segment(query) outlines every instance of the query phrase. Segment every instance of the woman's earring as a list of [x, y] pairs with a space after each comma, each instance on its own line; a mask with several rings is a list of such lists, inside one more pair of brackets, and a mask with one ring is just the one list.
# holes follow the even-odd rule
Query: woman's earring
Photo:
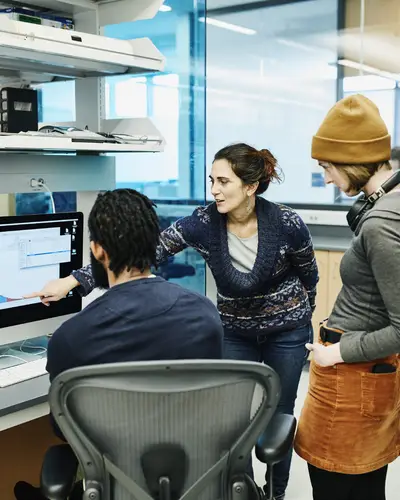
[[251, 210], [250, 197], [248, 197], [247, 207], [247, 211], [249, 214]]

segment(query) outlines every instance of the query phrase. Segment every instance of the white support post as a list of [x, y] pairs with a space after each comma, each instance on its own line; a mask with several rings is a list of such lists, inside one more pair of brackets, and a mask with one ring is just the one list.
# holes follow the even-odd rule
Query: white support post
[[[103, 100], [102, 92], [103, 88], [103, 79], [99, 78], [85, 78], [87, 79], [76, 80], [75, 85], [76, 117], [77, 127], [87, 127], [94, 132], [100, 131], [103, 108], [102, 104]], [[80, 13], [75, 16], [75, 30], [96, 35], [100, 34], [98, 11], [89, 11]]]
[[[81, 80], [77, 80], [75, 84], [76, 116], [77, 128], [87, 127], [94, 132], [101, 131], [102, 121], [105, 117], [104, 100], [104, 79], [98, 78], [89, 78]], [[77, 196], [77, 207], [84, 215], [83, 260], [84, 265], [89, 264], [89, 251], [90, 247], [87, 222], [90, 211], [96, 199], [98, 191], [93, 190], [89, 191], [79, 192]], [[80, 13], [75, 16], [75, 22], [76, 30], [94, 34], [101, 34], [99, 21], [98, 10], [91, 12], [84, 12]], [[116, 175], [115, 174], [115, 164], [116, 162], [114, 157], [108, 157], [107, 160], [113, 164], [109, 165], [113, 178], [106, 189], [111, 189], [115, 188]], [[86, 298], [83, 306], [87, 305], [88, 300]]]

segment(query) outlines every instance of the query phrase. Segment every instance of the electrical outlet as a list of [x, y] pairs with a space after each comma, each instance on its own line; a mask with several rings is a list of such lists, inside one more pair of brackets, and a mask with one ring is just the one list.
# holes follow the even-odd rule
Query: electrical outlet
[[41, 189], [44, 187], [45, 183], [44, 179], [42, 178], [37, 179], [35, 178], [31, 178], [30, 180], [30, 184], [31, 188], [36, 189]]

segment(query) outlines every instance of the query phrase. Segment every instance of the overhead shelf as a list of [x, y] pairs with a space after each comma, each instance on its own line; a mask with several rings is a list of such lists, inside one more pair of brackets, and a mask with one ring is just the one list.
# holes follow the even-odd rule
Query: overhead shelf
[[63, 137], [53, 137], [29, 136], [25, 134], [18, 134], [16, 135], [0, 135], [0, 152], [36, 152], [41, 153], [45, 152], [54, 153], [91, 153], [95, 155], [105, 153], [122, 153], [145, 152], [162, 152], [164, 149], [164, 143], [161, 137], [138, 137], [137, 140], [128, 144], [122, 144], [82, 142], [74, 142], [71, 138]]
[[10, 79], [18, 79], [32, 83], [41, 83], [45, 81], [53, 81], [69, 79], [127, 74], [137, 74], [164, 70], [165, 59], [149, 39], [143, 38], [132, 40], [121, 40], [74, 31], [65, 30], [11, 20], [5, 17], [0, 17], [0, 75]]
[[146, 19], [152, 19], [157, 13], [164, 0], [4, 0], [0, 3], [9, 6], [27, 6], [35, 9], [58, 14], [65, 14], [73, 18], [83, 12], [88, 12], [92, 11], [97, 13], [100, 26], [111, 24], [116, 24], [128, 21], [134, 21]]
[[[129, 119], [120, 119], [102, 120], [101, 129], [104, 133], [121, 137], [125, 135], [124, 142], [119, 144], [103, 142], [82, 142], [82, 138], [73, 138], [59, 135], [53, 136], [48, 133], [37, 132], [13, 134], [0, 133], [0, 153], [25, 152], [70, 154], [77, 153], [83, 153], [95, 155], [106, 153], [163, 152], [165, 147], [165, 140], [158, 130], [149, 118], [131, 118]], [[42, 127], [51, 124], [43, 123]]]

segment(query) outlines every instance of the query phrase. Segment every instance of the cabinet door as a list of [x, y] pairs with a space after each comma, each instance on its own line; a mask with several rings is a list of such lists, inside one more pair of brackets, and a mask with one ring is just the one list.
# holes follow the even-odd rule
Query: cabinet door
[[329, 251], [317, 251], [315, 253], [319, 274], [319, 281], [317, 287], [316, 308], [313, 314], [313, 318], [312, 322], [314, 331], [314, 339], [317, 340], [319, 332], [319, 323], [325, 319], [328, 315], [328, 291], [329, 275], [328, 277], [329, 269]]
[[21, 481], [26, 481], [38, 487], [40, 481], [40, 473], [43, 460], [46, 452], [49, 447], [61, 443], [59, 439], [54, 436], [49, 417], [47, 416], [31, 421], [4, 431], [0, 432], [0, 446], [3, 451], [0, 457], [0, 469], [1, 473], [0, 490], [0, 496], [1, 500], [11, 500], [15, 499], [13, 491], [16, 482]]
[[329, 251], [329, 264], [328, 287], [328, 302], [327, 306], [328, 310], [328, 315], [331, 313], [333, 306], [340, 291], [342, 287], [342, 281], [340, 275], [340, 265], [344, 252], [339, 252]]
[[9, 195], [3, 194], [4, 195], [0, 195], [0, 216], [6, 216], [11, 215], [9, 212]]

